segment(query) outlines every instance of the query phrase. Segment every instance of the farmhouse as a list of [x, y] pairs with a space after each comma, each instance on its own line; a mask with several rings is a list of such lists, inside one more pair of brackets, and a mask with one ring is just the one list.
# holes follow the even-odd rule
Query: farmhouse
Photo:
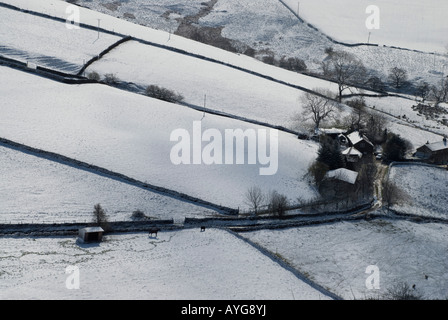
[[374, 150], [374, 145], [368, 139], [368, 138], [357, 131], [355, 131], [346, 136], [349, 141], [350, 146], [354, 147], [355, 148], [363, 154], [373, 154]]
[[448, 164], [448, 147], [447, 138], [445, 137], [442, 141], [431, 143], [428, 142], [424, 145], [417, 149], [415, 156], [416, 157], [422, 160], [424, 160], [430, 163], [437, 164]]
[[356, 184], [358, 176], [358, 172], [350, 170], [343, 168], [334, 170], [328, 171], [324, 178], [319, 186], [319, 190], [321, 194], [325, 194], [327, 197], [334, 198], [344, 198], [348, 192], [350, 193], [356, 190]]
[[330, 137], [334, 139], [338, 137], [339, 135], [344, 134], [345, 134], [346, 130], [335, 128], [319, 128], [316, 130], [316, 134], [320, 136], [321, 135], [325, 135]]
[[83, 228], [79, 230], [78, 236], [78, 240], [82, 243], [97, 242], [101, 242], [103, 236], [104, 230], [100, 227], [86, 227], [88, 228]]
[[342, 155], [343, 155], [347, 163], [354, 163], [358, 162], [362, 157], [364, 155], [358, 150], [354, 147], [350, 147], [342, 151]]

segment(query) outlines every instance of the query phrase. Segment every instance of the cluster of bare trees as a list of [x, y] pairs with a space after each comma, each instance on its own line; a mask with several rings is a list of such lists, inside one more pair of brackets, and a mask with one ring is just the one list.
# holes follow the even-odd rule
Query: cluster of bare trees
[[418, 83], [415, 89], [415, 95], [420, 98], [424, 103], [426, 99], [434, 101], [436, 106], [443, 102], [448, 102], [448, 77], [441, 79], [438, 83], [431, 85], [427, 81], [422, 81]]
[[161, 100], [173, 103], [179, 103], [183, 102], [184, 98], [181, 94], [177, 93], [172, 90], [155, 85], [149, 85], [146, 89], [145, 93], [150, 97]]
[[[414, 88], [414, 92], [415, 96], [421, 98], [423, 102], [428, 99], [433, 100], [436, 106], [443, 102], [448, 102], [448, 77], [444, 77], [437, 83], [431, 85], [425, 81], [421, 81], [416, 84]], [[390, 70], [388, 77], [391, 84], [394, 88], [399, 89], [405, 86], [409, 85], [408, 74], [406, 70], [398, 67], [395, 67]]]
[[255, 215], [259, 214], [261, 212], [260, 208], [264, 208], [263, 212], [267, 212], [275, 214], [279, 216], [283, 216], [287, 210], [289, 206], [289, 200], [285, 195], [281, 194], [275, 190], [265, 195], [259, 186], [253, 186], [248, 189], [245, 195], [246, 199], [246, 204], [248, 204], [253, 211]]

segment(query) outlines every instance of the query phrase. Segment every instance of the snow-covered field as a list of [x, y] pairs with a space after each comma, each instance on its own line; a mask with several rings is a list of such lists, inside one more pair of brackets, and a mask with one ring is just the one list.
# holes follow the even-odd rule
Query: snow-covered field
[[0, 203], [0, 223], [43, 223], [66, 222], [88, 222], [92, 221], [93, 206], [99, 202], [106, 211], [110, 221], [119, 221], [130, 220], [133, 211], [140, 210], [150, 217], [161, 219], [168, 219], [180, 217], [198, 217], [213, 213], [213, 211], [154, 192], [149, 191], [90, 172], [34, 156], [4, 147], [0, 147], [0, 194], [2, 195]]
[[35, 16], [22, 12], [0, 7], [0, 55], [25, 62], [30, 62], [57, 70], [75, 74], [89, 60], [120, 39], [120, 37], [102, 33], [99, 39], [96, 31], [83, 28], [77, 29], [71, 29], [67, 28], [65, 23], [60, 22]]
[[[359, 299], [376, 298], [383, 295], [388, 290], [401, 283], [406, 283], [410, 286], [416, 284], [416, 290], [422, 294], [425, 299], [446, 299], [448, 295], [448, 266], [447, 261], [448, 227], [442, 224], [417, 224], [406, 221], [382, 220], [371, 220], [373, 221], [346, 222], [280, 230], [267, 230], [244, 233], [243, 236], [282, 256], [297, 269], [314, 281], [327, 288], [345, 299]], [[378, 267], [379, 275], [379, 289], [368, 289], [365, 282], [371, 274], [372, 270], [366, 273], [367, 267], [372, 265]]]
[[[284, 0], [292, 10], [297, 12], [300, 1], [299, 15], [304, 19], [337, 40], [349, 43], [367, 43], [369, 34], [371, 31], [370, 43], [414, 49], [429, 52], [435, 52], [445, 53], [448, 42], [446, 35], [448, 31], [448, 24], [445, 14], [448, 10], [448, 3], [438, 0], [431, 0], [423, 2], [404, 2], [397, 0], [378, 0], [374, 2], [367, 0], [354, 0], [341, 2], [330, 0]], [[367, 28], [366, 21], [373, 23], [368, 17], [372, 15], [373, 11], [366, 12], [370, 5], [375, 5], [379, 10], [379, 29]]]
[[395, 117], [401, 117], [403, 121], [407, 122], [410, 125], [415, 125], [429, 130], [433, 132], [437, 132], [441, 135], [448, 134], [448, 127], [442, 123], [443, 119], [448, 119], [448, 109], [446, 104], [440, 104], [440, 107], [444, 109], [447, 114], [438, 114], [436, 118], [429, 119], [411, 107], [416, 106], [421, 102], [415, 100], [396, 97], [383, 97], [379, 98], [367, 97], [365, 99], [367, 105], [372, 108], [382, 111]]
[[410, 126], [402, 120], [398, 120], [391, 118], [389, 118], [390, 121], [387, 126], [388, 131], [398, 135], [407, 140], [410, 144], [413, 149], [409, 151], [409, 155], [412, 155], [417, 149], [425, 144], [429, 141], [432, 142], [436, 142], [441, 141], [443, 137], [440, 135], [420, 129], [416, 127]]
[[[427, 53], [393, 49], [381, 46], [377, 47], [348, 47], [331, 42], [324, 34], [309, 27], [306, 23], [302, 23], [283, 5], [277, 0], [240, 1], [236, 0], [219, 0], [209, 14], [199, 20], [198, 24], [205, 27], [212, 27], [221, 28], [223, 36], [240, 42], [252, 47], [258, 51], [260, 56], [271, 52], [279, 59], [284, 56], [289, 57], [297, 57], [304, 60], [310, 70], [321, 72], [321, 61], [326, 58], [325, 49], [332, 46], [335, 50], [343, 50], [351, 52], [361, 59], [372, 74], [384, 79], [390, 68], [397, 66], [409, 71], [409, 80], [424, 80], [435, 84], [440, 78], [448, 61], [446, 56], [432, 54], [433, 50], [426, 46], [422, 49]], [[94, 10], [153, 28], [157, 28], [166, 32], [161, 38], [163, 42], [177, 47], [183, 41], [173, 36], [168, 43], [168, 32], [173, 32], [179, 24], [179, 19], [191, 15], [192, 8], [196, 8], [197, 2], [188, 0], [180, 0], [176, 2], [175, 9], [163, 2], [141, 5], [141, 0], [131, 0], [121, 4], [116, 10], [111, 10], [103, 5], [109, 1], [94, 1], [80, 0], [79, 3]], [[313, 19], [307, 22], [314, 23], [314, 18], [326, 25], [330, 30], [330, 35], [340, 40], [334, 32], [336, 23], [340, 26], [338, 19], [350, 19], [352, 23], [357, 19], [363, 19], [361, 31], [366, 30], [359, 41], [349, 38], [346, 42], [367, 42], [368, 32], [364, 25], [368, 15], [364, 13], [367, 6], [362, 8], [362, 12], [347, 11], [336, 2], [324, 1], [332, 6], [340, 6], [337, 10], [344, 10], [344, 15], [334, 15], [334, 11], [327, 11], [332, 17], [321, 22], [321, 1], [309, 1], [309, 4], [302, 3], [304, 11], [308, 7]], [[407, 33], [403, 35], [392, 32], [387, 34], [393, 44], [399, 43], [402, 39], [414, 39], [415, 35], [412, 29], [406, 29]], [[236, 64], [240, 59], [231, 54], [219, 54], [215, 52], [212, 56], [216, 57], [221, 56], [224, 61]], [[205, 46], [199, 43], [189, 45], [189, 51], [200, 52], [206, 55], [209, 49]], [[297, 11], [297, 0], [292, 0], [288, 3], [293, 7], [293, 11]], [[132, 12], [136, 19], [129, 19], [124, 16], [124, 12]], [[437, 19], [436, 24], [444, 26], [444, 20]], [[167, 12], [172, 11], [170, 15], [162, 17], [161, 11]], [[357, 31], [352, 28], [347, 31], [348, 36]], [[439, 47], [446, 46], [442, 42], [433, 43]], [[375, 42], [375, 34], [377, 30], [373, 30], [372, 42]], [[243, 63], [247, 67], [252, 63], [248, 60]], [[421, 15], [419, 13], [410, 15], [412, 17]], [[431, 27], [432, 23], [427, 23], [426, 27]], [[383, 23], [383, 31], [387, 27]], [[359, 2], [355, 5], [359, 8]], [[427, 39], [427, 34], [423, 33]]]
[[[185, 107], [169, 103], [102, 85], [93, 84], [76, 86], [66, 85], [1, 66], [0, 74], [3, 115], [0, 120], [0, 136], [35, 147], [54, 152], [130, 176], [138, 180], [180, 192], [232, 208], [245, 207], [245, 192], [254, 185], [258, 185], [266, 192], [274, 189], [290, 198], [294, 202], [297, 198], [310, 199], [316, 197], [316, 191], [303, 178], [309, 165], [315, 158], [318, 147], [317, 143], [300, 140], [294, 135], [278, 131], [278, 172], [273, 175], [260, 175], [260, 168], [271, 167], [274, 171], [276, 164], [275, 152], [268, 163], [257, 162], [250, 165], [247, 159], [248, 143], [245, 144], [245, 164], [239, 165], [224, 164], [220, 165], [175, 165], [171, 160], [171, 150], [178, 143], [169, 139], [174, 130], [186, 129], [191, 137], [190, 146], [194, 144], [193, 123], [201, 120], [204, 114]], [[239, 121], [207, 114], [201, 123], [202, 133], [207, 129], [216, 129], [224, 136], [225, 130], [252, 129], [257, 135], [262, 127]], [[271, 141], [267, 130], [267, 142]], [[270, 144], [266, 146], [269, 153]], [[223, 148], [223, 158], [226, 152]]]
[[[269, 0], [261, 0], [242, 3], [236, 0], [220, 1], [215, 5], [216, 9], [199, 21], [201, 25], [221, 26], [225, 36], [253, 46], [253, 36], [257, 39], [255, 48], [261, 52], [265, 50], [272, 51], [279, 60], [283, 55], [302, 58], [311, 70], [320, 72], [321, 62], [326, 57], [325, 50], [329, 46], [337, 50], [344, 50], [354, 53], [361, 59], [372, 74], [384, 79], [390, 68], [397, 66], [406, 69], [409, 73], [409, 80], [424, 80], [435, 84], [446, 70], [448, 60], [446, 56], [399, 50], [383, 47], [347, 47], [332, 43], [321, 33], [299, 22], [279, 1]], [[198, 9], [198, 2], [183, 0], [176, 2], [175, 9], [166, 3], [142, 4], [140, 0], [133, 0], [121, 4], [116, 11], [109, 9], [102, 4], [111, 4], [107, 1], [80, 1], [80, 4], [90, 7], [99, 12], [80, 7], [80, 22], [96, 27], [99, 19], [101, 19], [101, 28], [127, 35], [133, 36], [160, 44], [167, 45], [212, 58], [261, 73], [270, 74], [279, 68], [267, 66], [252, 58], [235, 54], [177, 36], [171, 34], [178, 24], [176, 20], [179, 16], [184, 17]], [[43, 0], [30, 2], [26, 0], [4, 0], [4, 2], [26, 9], [41, 12], [65, 19], [67, 18], [66, 8], [70, 5], [66, 2], [57, 0]], [[135, 19], [126, 19], [122, 14], [129, 11], [138, 12]], [[161, 12], [170, 10], [177, 13], [170, 15], [168, 20], [159, 16]], [[165, 19], [166, 23], [158, 23]]]
[[[255, 300], [328, 299], [328, 297], [304, 282], [250, 245], [227, 232], [217, 229], [207, 229], [204, 233], [197, 229], [159, 232], [157, 237], [149, 237], [147, 233], [121, 234], [108, 235], [103, 242], [98, 245], [91, 244], [87, 245], [77, 244], [75, 237], [19, 238], [0, 237], [0, 299], [17, 299], [21, 300], [38, 299], [71, 299], [94, 300], [99, 299], [126, 300], [186, 300]], [[79, 272], [79, 289], [67, 289], [76, 286], [74, 269], [66, 274], [66, 269], [70, 266], [76, 267]]]
[[394, 205], [392, 208], [400, 212], [425, 216], [441, 218], [447, 219], [447, 213], [446, 209], [448, 204], [448, 187], [447, 183], [448, 175], [448, 171], [442, 168], [429, 167], [409, 164], [396, 165], [391, 168], [389, 179], [395, 183], [407, 196], [406, 200]]
[[[419, 115], [417, 111], [413, 110], [412, 107], [418, 104], [418, 101], [397, 97], [364, 97], [366, 104], [370, 109], [369, 112], [383, 116], [387, 122], [387, 130], [396, 134], [408, 140], [412, 147], [409, 154], [412, 154], [420, 147], [428, 142], [434, 142], [441, 141], [444, 135], [448, 134], [448, 127], [438, 122]], [[445, 103], [440, 105], [445, 108]], [[441, 115], [439, 120], [445, 116]]]
[[[185, 101], [202, 107], [206, 97], [206, 107], [211, 109], [290, 128], [297, 127], [295, 116], [303, 111], [300, 100], [304, 92], [300, 90], [241, 71], [222, 65], [206, 61], [136, 42], [130, 41], [119, 46], [103, 58], [89, 67], [86, 72], [95, 71], [101, 74], [114, 73], [120, 81], [132, 82], [144, 87], [154, 84], [179, 92], [185, 97]], [[321, 88], [329, 90], [337, 96], [337, 84], [319, 79], [308, 77], [281, 69], [266, 66], [264, 73], [287, 82], [312, 90], [316, 88]], [[340, 115], [348, 114], [347, 110], [343, 110]]]
[[[228, 207], [247, 209], [245, 191], [257, 185], [266, 193], [275, 189], [292, 201], [314, 199], [318, 194], [305, 177], [308, 167], [317, 156], [318, 144], [283, 132], [278, 133], [278, 171], [273, 176], [261, 176], [259, 170], [267, 164], [243, 165], [175, 165], [170, 156], [176, 142], [169, 137], [177, 128], [189, 133], [190, 161], [209, 141], [194, 133], [194, 123], [224, 135], [225, 130], [250, 129], [259, 134], [264, 127], [233, 119], [207, 114], [100, 84], [67, 85], [0, 65], [0, 137], [93, 164], [148, 183], [177, 191]], [[144, 233], [108, 234], [102, 244], [78, 245], [73, 237], [0, 237], [0, 299], [324, 299], [328, 298], [246, 242], [223, 230], [209, 229], [205, 232], [192, 230], [161, 231], [155, 239]], [[374, 298], [400, 282], [407, 282], [429, 299], [448, 298], [447, 227], [443, 224], [421, 224], [389, 219], [376, 219], [369, 221], [345, 222], [279, 230], [248, 232], [243, 235], [285, 260], [309, 279], [346, 299]], [[243, 42], [267, 53], [272, 49], [276, 57], [295, 56], [305, 59], [311, 70], [318, 70], [328, 46], [356, 53], [372, 73], [383, 79], [390, 67], [399, 66], [408, 69], [410, 79], [433, 82], [444, 76], [446, 57], [430, 55], [446, 45], [446, 21], [432, 11], [436, 6], [436, 0], [423, 4], [407, 5], [405, 11], [400, 11], [396, 1], [376, 3], [382, 9], [382, 29], [372, 31], [371, 41], [423, 50], [428, 54], [382, 47], [348, 47], [334, 44], [321, 33], [300, 22], [277, 0], [238, 1], [219, 0], [209, 14], [200, 19], [199, 25], [222, 28], [222, 36]], [[140, 209], [149, 217], [164, 218], [198, 217], [210, 214], [204, 208], [151, 192], [90, 172], [0, 146], [0, 222], [65, 222], [90, 220], [93, 205], [100, 202], [112, 220], [128, 220], [133, 210]], [[144, 86], [156, 83], [185, 95], [186, 102], [202, 106], [206, 97], [206, 108], [293, 128], [292, 117], [301, 110], [299, 99], [302, 91], [234, 69], [130, 40], [119, 46], [89, 68], [104, 74], [113, 73], [121, 80]], [[246, 56], [232, 53], [171, 34], [185, 16], [197, 14], [204, 4], [200, 0], [158, 1], [130, 0], [123, 2], [79, 0], [104, 13], [80, 8], [80, 22], [115, 32], [194, 53], [309, 89], [321, 87], [337, 92], [334, 83], [280, 69]], [[0, 54], [64, 71], [76, 72], [82, 64], [120, 38], [84, 29], [68, 30], [64, 23], [0, 7]], [[394, 166], [390, 176], [411, 195], [412, 201], [397, 208], [401, 211], [432, 217], [445, 217], [446, 171], [425, 167], [406, 169]], [[344, 8], [333, 1], [301, 1], [300, 15], [335, 39], [350, 42], [365, 42], [368, 32], [364, 27], [366, 0]], [[366, 98], [370, 107], [402, 117], [441, 134], [448, 132], [431, 121], [424, 121], [411, 109], [413, 100], [391, 98]], [[411, 127], [406, 121], [390, 118], [388, 130], [407, 138], [415, 148], [440, 139], [440, 135]], [[66, 19], [69, 3], [57, 0], [3, 0], [2, 2]], [[66, 289], [66, 266], [80, 268], [80, 290]], [[366, 268], [373, 265], [380, 270], [380, 290], [368, 290]], [[422, 17], [423, 22], [404, 18], [405, 32], [389, 16], [396, 13]], [[277, 166], [272, 151], [269, 166]], [[295, 11], [295, 0], [286, 0]], [[251, 150], [245, 145], [245, 161]], [[151, 29], [142, 25], [156, 26], [162, 30]]]

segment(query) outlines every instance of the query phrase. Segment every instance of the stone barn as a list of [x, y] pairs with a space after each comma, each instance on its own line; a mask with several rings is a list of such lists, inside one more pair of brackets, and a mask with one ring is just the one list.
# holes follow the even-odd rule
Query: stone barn
[[103, 237], [104, 230], [100, 227], [87, 227], [79, 230], [78, 236], [78, 240], [82, 243], [97, 242], [101, 242]]
[[328, 172], [322, 181], [319, 186], [319, 192], [329, 198], [337, 199], [341, 199], [345, 198], [347, 194], [350, 194], [356, 191], [356, 184], [358, 176], [358, 172], [350, 170], [344, 168], [333, 170]]
[[432, 143], [428, 143], [418, 148], [415, 154], [415, 157], [433, 164], [448, 164], [448, 146], [446, 137], [441, 141]]

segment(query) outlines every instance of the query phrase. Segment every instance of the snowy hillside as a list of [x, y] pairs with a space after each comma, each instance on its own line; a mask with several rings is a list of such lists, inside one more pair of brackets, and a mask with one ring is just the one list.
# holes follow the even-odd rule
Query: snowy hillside
[[[242, 234], [253, 241], [258, 243], [273, 252], [277, 252], [290, 262], [293, 266], [302, 272], [307, 274], [309, 278], [332, 290], [345, 299], [356, 299], [361, 300], [369, 298], [377, 299], [386, 293], [390, 289], [402, 283], [407, 283], [411, 287], [414, 283], [418, 291], [426, 299], [446, 299], [448, 292], [448, 274], [446, 259], [447, 227], [442, 224], [418, 224], [405, 221], [374, 220], [369, 222], [347, 222], [281, 230], [266, 230]], [[379, 289], [367, 290], [366, 281], [370, 274], [365, 271], [370, 264], [379, 268]]]
[[[374, 2], [366, 0], [335, 1], [331, 0], [300, 0], [284, 0], [295, 13], [299, 9], [299, 15], [308, 22], [314, 25], [322, 31], [340, 41], [350, 43], [367, 43], [369, 32], [371, 33], [370, 43], [420, 50], [426, 52], [437, 52], [442, 53], [446, 52], [448, 25], [446, 18], [448, 7], [446, 2], [435, 0], [420, 2], [404, 2], [397, 0], [379, 0]], [[366, 27], [366, 21], [373, 11], [365, 12], [370, 5], [376, 5], [380, 11], [380, 28], [371, 30]]]
[[[442, 135], [448, 134], [448, 106], [442, 103], [438, 108], [440, 110], [436, 112], [436, 108], [427, 107], [423, 107], [423, 110], [420, 110], [416, 107], [422, 102], [416, 100], [389, 96], [391, 97], [371, 98], [369, 97], [365, 98], [366, 104], [370, 107], [383, 112], [394, 117], [399, 118], [404, 122], [411, 126], [417, 126], [421, 128], [426, 129], [435, 133]], [[421, 136], [426, 136], [423, 132]], [[431, 138], [428, 140], [432, 140], [435, 138]], [[434, 111], [430, 112], [432, 108]], [[428, 101], [426, 104], [423, 105], [428, 105]]]
[[[209, 229], [205, 232], [191, 229], [182, 231], [160, 232], [157, 237], [150, 237], [145, 233], [109, 235], [100, 245], [77, 245], [75, 237], [37, 238], [0, 238], [0, 299], [17, 299], [21, 300], [38, 299], [62, 300], [66, 299], [85, 300], [109, 299], [116, 300], [186, 300], [265, 300], [289, 300], [293, 299], [308, 300], [330, 299], [246, 243], [227, 232], [217, 229]], [[79, 289], [67, 290], [66, 283], [70, 276], [65, 270], [69, 266], [77, 266], [79, 271]]]
[[389, 180], [396, 184], [405, 194], [405, 199], [394, 205], [392, 208], [404, 213], [441, 218], [447, 218], [446, 206], [448, 201], [447, 194], [447, 185], [448, 171], [442, 168], [427, 167], [423, 166], [407, 164], [393, 166], [390, 171]]
[[[192, 135], [193, 123], [202, 119], [203, 113], [184, 107], [102, 85], [92, 84], [77, 86], [66, 85], [1, 66], [0, 79], [4, 84], [0, 89], [0, 94], [5, 97], [2, 107], [4, 115], [0, 120], [0, 136], [34, 147], [54, 152], [117, 172], [154, 185], [167, 188], [232, 208], [245, 207], [245, 192], [254, 185], [258, 185], [266, 192], [275, 189], [295, 202], [297, 198], [310, 199], [316, 197], [316, 190], [303, 178], [309, 165], [316, 158], [317, 143], [299, 140], [293, 135], [282, 132], [278, 132], [278, 172], [274, 175], [260, 175], [260, 168], [270, 165], [250, 164], [246, 161], [246, 165], [220, 165], [174, 165], [170, 158], [171, 150], [177, 143], [170, 141], [171, 132], [178, 129], [185, 129]], [[206, 114], [201, 123], [203, 133], [208, 128], [218, 129], [224, 137], [225, 129], [252, 129], [256, 132], [262, 127], [231, 119]], [[247, 159], [248, 145], [246, 144], [245, 154]], [[274, 170], [275, 162], [273, 157], [272, 167]], [[21, 83], [19, 88], [15, 83]]]
[[31, 15], [26, 13], [0, 7], [0, 55], [18, 60], [24, 62], [31, 62], [41, 66], [49, 67], [53, 69], [70, 73], [77, 73], [86, 62], [97, 55], [103, 50], [120, 39], [120, 37], [106, 34], [102, 34], [99, 39], [96, 31], [83, 28], [74, 30], [67, 28], [64, 23]]
[[2, 198], [0, 205], [0, 223], [33, 223], [76, 222], [90, 222], [92, 218], [93, 206], [99, 202], [106, 211], [110, 221], [123, 221], [130, 220], [133, 211], [141, 210], [149, 217], [161, 219], [168, 219], [180, 217], [199, 217], [216, 212], [154, 192], [149, 191], [90, 172], [77, 168], [27, 154], [0, 146], [0, 174], [2, 178], [0, 184], [0, 191]]
[[[411, 142], [410, 155], [424, 143], [439, 141], [448, 133], [448, 104], [419, 105], [417, 85], [427, 80], [427, 88], [442, 81], [448, 71], [446, 5], [435, 1], [402, 3], [380, 0], [375, 3], [381, 10], [381, 29], [369, 30], [365, 27], [367, 1], [318, 1], [276, 0], [239, 1], [235, 0], [171, 0], [151, 1], [77, 0], [78, 7], [61, 0], [0, 0], [0, 279], [0, 299], [64, 299], [241, 300], [377, 299], [399, 283], [406, 283], [426, 299], [446, 299], [448, 295], [446, 203], [446, 168], [413, 164], [389, 165], [389, 160], [373, 156], [366, 143], [359, 141], [363, 156], [343, 163], [336, 143], [320, 147], [319, 139], [303, 139], [302, 132], [309, 134], [312, 120], [304, 121], [305, 102], [329, 103], [302, 99], [306, 92], [324, 88], [328, 97], [335, 97], [339, 90], [337, 83], [323, 79], [321, 71], [336, 49], [353, 54], [364, 63], [368, 76], [345, 90], [346, 96], [320, 125], [338, 130], [345, 129], [395, 133]], [[118, 222], [124, 229], [106, 232], [102, 243], [81, 244], [71, 232], [49, 223], [90, 222], [94, 204], [100, 203], [111, 221], [130, 221], [133, 211], [140, 210], [158, 226], [156, 219], [174, 219], [168, 230], [164, 226], [154, 235], [139, 231], [146, 225]], [[340, 199], [330, 200], [324, 189], [311, 182], [311, 175], [331, 177], [330, 166], [351, 166], [350, 176], [359, 180], [353, 185], [324, 180]], [[398, 212], [386, 211], [383, 180], [387, 176], [409, 195], [392, 207]], [[183, 95], [183, 100], [175, 103], [149, 97], [145, 90], [153, 84]], [[393, 89], [386, 75], [393, 66], [405, 68], [410, 82], [401, 89]], [[307, 71], [294, 72], [278, 67], [286, 59], [303, 59]], [[80, 289], [69, 289], [67, 266], [79, 270]], [[365, 90], [375, 75], [394, 94]], [[379, 288], [369, 289], [367, 268], [379, 269]], [[358, 98], [364, 94], [366, 108], [349, 107], [349, 100]], [[20, 65], [26, 61], [51, 69], [44, 72]], [[240, 210], [231, 220], [218, 206]], [[248, 211], [257, 207], [273, 209], [260, 215]], [[71, 28], [70, 17], [79, 17], [80, 28]], [[380, 46], [348, 45], [367, 40]], [[81, 70], [90, 80], [75, 75]], [[100, 55], [118, 41], [118, 46]], [[104, 81], [111, 74], [116, 81]], [[91, 78], [97, 71], [100, 81]], [[318, 110], [315, 117], [329, 110]], [[72, 74], [65, 77], [59, 71]], [[44, 228], [36, 223], [48, 223]]]
[[[204, 97], [207, 108], [293, 129], [297, 128], [296, 115], [304, 112], [300, 100], [304, 91], [242, 71], [219, 64], [202, 60], [132, 41], [123, 44], [112, 51], [101, 60], [91, 65], [85, 72], [95, 71], [101, 74], [113, 73], [120, 81], [131, 82], [145, 88], [152, 83], [178, 92], [185, 97], [185, 102], [204, 107]], [[264, 69], [262, 73], [290, 84], [302, 87], [311, 90], [318, 88], [330, 90], [336, 97], [337, 93], [337, 85], [331, 82], [302, 75], [259, 63], [259, 70]], [[350, 114], [347, 108], [341, 110], [340, 117]]]
[[[238, 52], [244, 52], [248, 47], [254, 49], [256, 58], [272, 55], [278, 60], [284, 57], [297, 57], [305, 62], [309, 71], [321, 73], [321, 62], [328, 56], [325, 52], [329, 47], [350, 52], [360, 58], [371, 74], [385, 80], [390, 68], [398, 66], [409, 71], [409, 78], [416, 81], [423, 80], [432, 83], [439, 81], [441, 74], [448, 70], [443, 68], [448, 62], [447, 57], [440, 54], [433, 55], [434, 51], [444, 53], [447, 42], [443, 33], [431, 33], [432, 37], [428, 37], [428, 28], [435, 26], [440, 30], [446, 27], [443, 17], [426, 18], [423, 22], [413, 20], [411, 26], [418, 27], [420, 23], [426, 22], [423, 28], [424, 32], [416, 32], [406, 24], [393, 26], [392, 31], [385, 21], [386, 17], [396, 13], [394, 3], [383, 1], [379, 7], [386, 10], [382, 15], [383, 22], [381, 30], [372, 30], [371, 42], [378, 43], [377, 32], [381, 31], [394, 47], [404, 39], [415, 43], [416, 38], [422, 35], [440, 49], [435, 50], [426, 45], [422, 49], [425, 53], [382, 47], [362, 46], [352, 47], [335, 43], [328, 38], [327, 34], [338, 40], [345, 38], [348, 43], [368, 41], [368, 31], [364, 25], [368, 16], [365, 11], [370, 2], [364, 6], [365, 1], [351, 1], [350, 10], [334, 1], [308, 1], [301, 3], [302, 13], [311, 15], [310, 20], [303, 23], [291, 12], [297, 12], [297, 0], [287, 2], [292, 7], [291, 11], [278, 0], [259, 0], [253, 1], [221, 0], [213, 2], [213, 8], [200, 16], [195, 25], [201, 30], [218, 34], [221, 40], [230, 42]], [[180, 40], [170, 33], [182, 32], [178, 28], [192, 17], [196, 17], [206, 3], [201, 1], [179, 0], [174, 6], [165, 1], [154, 4], [144, 3], [140, 0], [131, 0], [119, 3], [106, 0], [95, 1], [79, 0], [79, 4], [100, 12], [131, 22], [166, 31], [162, 43], [177, 46]], [[406, 10], [411, 10], [409, 17], [420, 16], [420, 3], [413, 6], [406, 5]], [[206, 53], [205, 47], [199, 43], [189, 45], [191, 51]], [[317, 23], [330, 30], [320, 31], [308, 25]], [[233, 61], [232, 55], [226, 54], [224, 61]], [[434, 9], [430, 6], [424, 13], [425, 17]], [[348, 26], [341, 25], [340, 20], [348, 22]], [[430, 5], [441, 5], [435, 0]], [[328, 5], [329, 10], [321, 10], [327, 7], [321, 4]], [[353, 27], [357, 22], [362, 27]], [[221, 56], [214, 52], [213, 57]], [[250, 60], [244, 63], [249, 66]], [[407, 15], [408, 11], [400, 13]], [[360, 38], [355, 38], [358, 33]], [[405, 27], [405, 33], [401, 33]]]

